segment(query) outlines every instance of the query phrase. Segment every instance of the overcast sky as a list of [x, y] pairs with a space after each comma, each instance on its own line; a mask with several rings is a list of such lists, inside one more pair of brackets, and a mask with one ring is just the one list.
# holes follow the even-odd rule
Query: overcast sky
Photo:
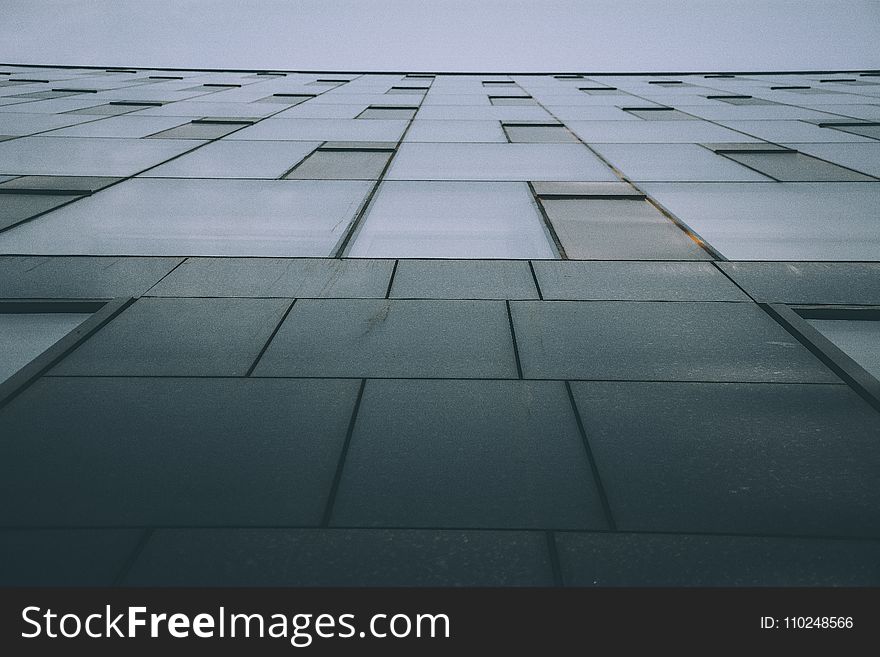
[[0, 15], [0, 62], [7, 63], [157, 67], [316, 70], [548, 71], [622, 72], [627, 71], [880, 69], [880, 0], [441, 0], [3, 0]]

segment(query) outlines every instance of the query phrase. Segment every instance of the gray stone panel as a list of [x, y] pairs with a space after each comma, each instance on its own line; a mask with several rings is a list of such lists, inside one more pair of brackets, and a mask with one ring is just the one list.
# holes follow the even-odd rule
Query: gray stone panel
[[551, 300], [717, 301], [749, 301], [748, 297], [710, 263], [692, 262], [575, 261], [535, 261], [533, 265], [544, 299]]
[[565, 532], [555, 534], [564, 584], [571, 586], [753, 586], [876, 586], [880, 581], [880, 542], [768, 537], [586, 533]]
[[625, 530], [675, 532], [880, 537], [880, 454], [876, 448], [880, 427], [880, 415], [848, 387], [814, 385], [709, 384], [586, 382], [571, 385], [618, 528]]
[[782, 262], [720, 262], [719, 266], [758, 301], [798, 304], [871, 304], [880, 305], [880, 263]]
[[8, 298], [109, 298], [141, 295], [181, 262], [181, 258], [92, 257], [0, 256], [0, 296]]
[[52, 375], [125, 376], [242, 376], [247, 373], [290, 304], [287, 299], [205, 299], [141, 298], [80, 346], [51, 371]]
[[360, 299], [344, 300], [306, 299], [298, 301], [279, 329], [254, 372], [255, 376], [332, 377], [378, 377], [515, 378], [518, 374], [505, 304], [499, 301], [427, 300], [380, 300]]
[[252, 258], [190, 258], [147, 293], [151, 296], [187, 297], [303, 297], [340, 298], [363, 297], [385, 298], [395, 261], [375, 259], [320, 259]]
[[427, 530], [319, 529], [178, 529], [156, 531], [137, 559], [124, 583], [128, 585], [209, 586], [546, 586], [554, 583], [544, 534], [537, 532]]
[[618, 380], [678, 381], [824, 382], [836, 383], [840, 380], [792, 336], [754, 304], [687, 302], [681, 303], [604, 301], [582, 302], [563, 301], [551, 302], [515, 301], [510, 303], [524, 378]]
[[60, 195], [19, 194], [5, 193], [0, 195], [0, 230], [10, 227], [65, 204], [82, 197], [72, 195], [68, 196]]
[[15, 502], [0, 507], [0, 524], [19, 526], [275, 526], [319, 523], [322, 518], [351, 415], [358, 386], [356, 381], [304, 381], [231, 379], [51, 378], [41, 379], [0, 411], [5, 438], [0, 444], [0, 477], [4, 497]]
[[330, 524], [345, 526], [485, 528], [606, 528], [606, 524], [587, 456], [564, 385], [558, 382], [448, 381], [367, 381]]
[[134, 551], [143, 532], [137, 529], [33, 529], [29, 530], [13, 529], [0, 529], [0, 586], [6, 587], [19, 586], [25, 587], [44, 586], [112, 586]]
[[401, 260], [398, 264], [391, 291], [391, 298], [470, 299], [538, 299], [538, 293], [527, 261], [445, 260]]

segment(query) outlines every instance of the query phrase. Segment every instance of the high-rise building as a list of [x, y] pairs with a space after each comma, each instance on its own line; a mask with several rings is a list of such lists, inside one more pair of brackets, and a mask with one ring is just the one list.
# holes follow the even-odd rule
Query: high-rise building
[[649, 75], [356, 73], [0, 67], [0, 533], [6, 555], [0, 562], [2, 584], [565, 585], [877, 585], [880, 547], [880, 75], [875, 72]]

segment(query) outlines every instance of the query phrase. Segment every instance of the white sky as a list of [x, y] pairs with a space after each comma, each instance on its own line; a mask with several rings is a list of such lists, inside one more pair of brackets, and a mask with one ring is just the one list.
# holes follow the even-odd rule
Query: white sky
[[319, 70], [546, 71], [624, 72], [628, 71], [819, 70], [880, 68], [880, 0], [484, 0], [2, 0], [0, 7], [0, 63], [157, 67]]

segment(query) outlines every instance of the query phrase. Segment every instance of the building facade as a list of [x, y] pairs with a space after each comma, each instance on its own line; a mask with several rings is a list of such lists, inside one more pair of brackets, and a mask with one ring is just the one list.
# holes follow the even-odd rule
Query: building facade
[[174, 585], [877, 585], [880, 581], [880, 80], [876, 72], [676, 75], [316, 73], [64, 68], [0, 66], [0, 447], [2, 584]]

